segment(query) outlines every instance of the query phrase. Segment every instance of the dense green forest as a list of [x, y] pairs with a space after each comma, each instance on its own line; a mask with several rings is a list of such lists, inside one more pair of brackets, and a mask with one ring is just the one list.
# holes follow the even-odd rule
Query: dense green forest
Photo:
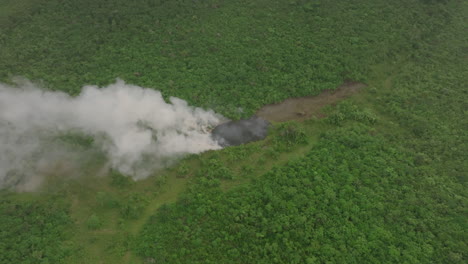
[[[59, 175], [50, 176], [39, 190], [29, 193], [19, 193], [8, 190], [0, 191], [0, 263], [467, 263], [467, 237], [468, 108], [468, 36], [466, 32], [468, 5], [465, 1], [409, 0], [306, 1], [182, 0], [91, 1], [87, 0], [0, 0], [0, 81], [11, 84], [18, 75], [48, 88], [77, 95], [85, 84], [106, 85], [119, 78], [133, 84], [160, 90], [165, 97], [178, 96], [193, 105], [212, 109], [232, 119], [248, 117], [263, 106], [292, 97], [315, 95], [349, 81], [363, 82], [368, 86], [350, 98], [325, 108], [323, 118], [273, 124], [270, 134], [264, 141], [188, 156], [172, 167], [155, 172], [145, 180], [135, 181], [113, 169], [101, 177], [98, 168], [103, 158], [98, 155], [82, 169], [82, 176], [65, 180]], [[71, 142], [81, 148], [89, 148], [88, 143], [72, 137]]]

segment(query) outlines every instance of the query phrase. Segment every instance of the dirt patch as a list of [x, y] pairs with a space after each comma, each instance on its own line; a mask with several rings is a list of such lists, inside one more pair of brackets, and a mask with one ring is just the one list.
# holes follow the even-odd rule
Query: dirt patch
[[334, 90], [326, 90], [316, 96], [311, 96], [287, 99], [280, 103], [267, 105], [258, 110], [256, 115], [265, 119], [271, 122], [283, 122], [293, 120], [302, 121], [314, 117], [318, 118], [325, 117], [321, 110], [326, 106], [333, 104], [358, 92], [362, 88], [366, 86], [365, 84], [357, 82], [347, 82], [340, 86]]

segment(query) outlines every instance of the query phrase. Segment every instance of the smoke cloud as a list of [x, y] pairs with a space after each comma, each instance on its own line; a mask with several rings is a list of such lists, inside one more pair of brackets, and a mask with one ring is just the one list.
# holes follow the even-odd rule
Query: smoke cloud
[[219, 125], [213, 129], [212, 133], [212, 137], [223, 147], [240, 145], [243, 144], [264, 139], [267, 135], [270, 124], [267, 120], [257, 116], [253, 116], [252, 118], [234, 121], [230, 121]]
[[60, 159], [69, 160], [86, 152], [75, 151], [60, 145], [55, 139], [65, 133], [76, 133], [92, 137], [93, 141], [92, 145], [107, 155], [109, 166], [137, 179], [145, 178], [155, 169], [163, 167], [172, 161], [187, 153], [198, 153], [208, 150], [221, 148], [217, 142], [212, 139], [209, 132], [213, 127], [225, 120], [222, 116], [203, 109], [189, 106], [186, 101], [173, 97], [166, 103], [159, 91], [127, 84], [121, 80], [117, 80], [114, 84], [101, 88], [94, 86], [84, 86], [80, 95], [72, 97], [64, 93], [43, 90], [30, 83], [25, 83], [15, 86], [0, 84], [0, 188], [15, 186], [24, 189], [30, 189], [40, 181], [40, 172], [49, 165]]

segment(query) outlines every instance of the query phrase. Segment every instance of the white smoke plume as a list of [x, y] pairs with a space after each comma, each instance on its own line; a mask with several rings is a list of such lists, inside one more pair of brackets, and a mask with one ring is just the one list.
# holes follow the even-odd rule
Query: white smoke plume
[[[118, 79], [114, 84], [101, 88], [94, 86], [85, 86], [77, 97], [73, 97], [61, 92], [47, 91], [39, 88], [30, 83], [24, 83], [15, 87], [0, 83], [0, 188], [13, 184], [22, 185], [24, 189], [29, 189], [28, 185], [39, 181], [41, 167], [61, 157], [69, 160], [70, 156], [62, 153], [69, 153], [50, 140], [61, 133], [77, 132], [94, 137], [94, 145], [98, 146], [107, 156], [110, 166], [137, 179], [146, 177], [155, 169], [163, 166], [184, 154], [201, 152], [221, 148], [210, 136], [209, 130], [224, 120], [222, 116], [203, 109], [189, 106], [186, 101], [173, 97], [166, 103], [160, 92], [128, 84]], [[18, 173], [22, 175], [19, 180]]]

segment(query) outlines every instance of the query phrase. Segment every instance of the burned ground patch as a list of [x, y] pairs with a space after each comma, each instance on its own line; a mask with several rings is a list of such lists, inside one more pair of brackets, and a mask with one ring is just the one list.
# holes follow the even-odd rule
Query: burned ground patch
[[230, 121], [219, 125], [212, 131], [212, 135], [213, 139], [217, 141], [222, 147], [239, 145], [250, 142], [264, 139], [267, 135], [270, 124], [268, 121], [260, 117], [254, 116], [248, 119], [234, 121]]

